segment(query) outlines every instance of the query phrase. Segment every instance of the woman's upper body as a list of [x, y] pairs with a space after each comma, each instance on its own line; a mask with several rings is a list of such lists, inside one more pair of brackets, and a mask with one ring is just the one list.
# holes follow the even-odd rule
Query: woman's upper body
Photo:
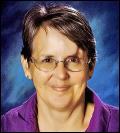
[[95, 54], [96, 56], [94, 38], [90, 27], [84, 17], [76, 10], [70, 7], [66, 6], [55, 6], [51, 7], [39, 6], [32, 9], [26, 14], [24, 21], [23, 35], [23, 39], [24, 47], [22, 51], [21, 61], [26, 77], [32, 80], [36, 90], [37, 96], [37, 103], [38, 113], [37, 117], [38, 125], [41, 131], [58, 131], [62, 130], [67, 131], [67, 130], [76, 131], [80, 130], [83, 131], [87, 128], [94, 109], [94, 104], [88, 104], [85, 108], [85, 89], [87, 84], [87, 80], [92, 76], [93, 70], [95, 63]]
[[[4, 115], [2, 116], [1, 123], [1, 131], [6, 132], [8, 131], [13, 132], [17, 131], [26, 132], [37, 132], [42, 130], [40, 129], [39, 128], [37, 122], [37, 112], [38, 114], [37, 107], [37, 97], [36, 93], [34, 94], [29, 99], [29, 100], [24, 103], [20, 106], [16, 108], [11, 110]], [[118, 132], [119, 130], [119, 112], [117, 107], [111, 106], [106, 104], [102, 102], [98, 96], [94, 92], [87, 88], [86, 93], [87, 99], [91, 101], [88, 102], [93, 102], [95, 106], [94, 111], [93, 113], [89, 124], [85, 131], [86, 132], [104, 132]]]
[[[87, 82], [91, 77], [93, 73], [96, 59], [95, 40], [90, 26], [88, 22], [85, 18], [80, 12], [76, 10], [71, 7], [61, 5], [63, 6], [54, 6], [50, 7], [42, 6], [38, 6], [31, 9], [25, 16], [23, 24], [23, 42], [24, 46], [21, 53], [21, 61], [26, 78], [27, 77], [32, 80], [36, 90], [36, 96], [34, 96], [27, 102], [21, 106], [11, 111], [2, 117], [3, 131], [7, 130], [10, 131], [18, 130], [27, 131], [38, 131], [38, 129], [41, 131], [109, 131], [118, 130], [117, 124], [113, 125], [113, 123], [117, 122], [117, 110], [109, 106], [103, 104], [98, 98], [90, 99], [86, 92]], [[95, 102], [90, 102], [92, 100]]]

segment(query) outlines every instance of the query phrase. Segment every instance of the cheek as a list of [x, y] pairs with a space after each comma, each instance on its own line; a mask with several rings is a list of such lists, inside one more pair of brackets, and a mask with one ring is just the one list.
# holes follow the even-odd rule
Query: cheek
[[47, 82], [50, 78], [51, 74], [46, 73], [38, 70], [36, 69], [35, 68], [32, 72], [32, 79], [36, 89], [46, 85]]
[[84, 71], [78, 73], [74, 73], [71, 77], [72, 77], [71, 80], [73, 83], [74, 84], [79, 84], [80, 83], [81, 84], [85, 82], [87, 82], [88, 76], [88, 72]]

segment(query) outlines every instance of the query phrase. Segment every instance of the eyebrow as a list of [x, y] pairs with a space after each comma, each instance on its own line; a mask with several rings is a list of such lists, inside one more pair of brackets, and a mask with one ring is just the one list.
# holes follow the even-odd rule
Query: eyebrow
[[[45, 54], [41, 55], [41, 57], [46, 57], [53, 58], [57, 58], [55, 56], [51, 54], [49, 54], [43, 55]], [[68, 55], [65, 57], [64, 58], [64, 59], [71, 56], [77, 56], [78, 54], [78, 50], [79, 52], [78, 48], [75, 53]]]
[[[39, 56], [44, 58], [45, 57], [53, 58], [56, 58], [56, 56], [50, 54], [46, 55], [48, 54], [44, 55]], [[64, 59], [71, 56], [77, 56], [77, 53], [73, 54], [71, 54], [66, 56], [65, 58], [64, 56]]]

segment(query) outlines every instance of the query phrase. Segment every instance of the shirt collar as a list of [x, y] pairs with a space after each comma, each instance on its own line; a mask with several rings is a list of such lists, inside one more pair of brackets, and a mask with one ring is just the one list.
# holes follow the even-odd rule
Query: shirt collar
[[38, 111], [37, 106], [37, 96], [36, 92], [24, 103], [23, 103], [18, 111], [19, 116], [29, 124], [31, 128], [31, 130], [35, 130], [33, 131], [39, 132], [39, 129], [37, 119], [37, 115]]
[[97, 94], [96, 95], [95, 91], [92, 90], [88, 88], [86, 90], [86, 95], [89, 95], [85, 97], [89, 97], [90, 101], [91, 99], [94, 104], [95, 105], [93, 114], [88, 127], [86, 131], [86, 132], [91, 131], [104, 131], [108, 130], [106, 129], [109, 121], [110, 113], [107, 107], [101, 100]]
[[18, 111], [19, 114], [24, 120], [29, 121], [29, 119], [35, 119], [37, 116], [37, 96], [36, 91], [27, 101], [22, 104], [20, 109]]

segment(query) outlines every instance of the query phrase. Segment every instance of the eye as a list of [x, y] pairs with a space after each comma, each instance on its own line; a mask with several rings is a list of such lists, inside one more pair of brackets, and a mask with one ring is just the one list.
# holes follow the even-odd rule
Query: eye
[[46, 58], [42, 60], [42, 63], [51, 63], [55, 60], [51, 58], [50, 58]]
[[79, 63], [79, 58], [77, 57], [68, 57], [67, 60], [67, 62]]

